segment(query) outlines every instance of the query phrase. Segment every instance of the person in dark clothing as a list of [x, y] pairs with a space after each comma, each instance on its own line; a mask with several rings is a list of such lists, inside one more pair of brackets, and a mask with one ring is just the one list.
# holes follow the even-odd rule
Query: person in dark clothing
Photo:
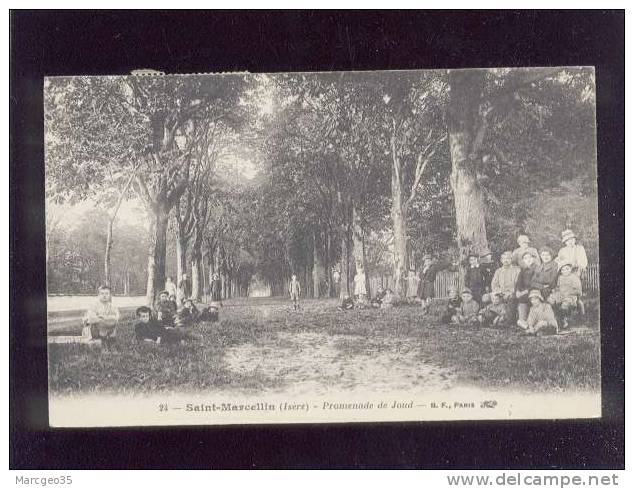
[[219, 319], [219, 310], [215, 303], [210, 306], [202, 310], [200, 314], [200, 321], [205, 322], [217, 322]]
[[156, 320], [164, 327], [174, 327], [176, 318], [177, 308], [176, 303], [170, 299], [167, 291], [164, 291], [159, 294], [159, 299], [155, 307], [154, 312]]
[[479, 256], [475, 254], [470, 254], [468, 258], [469, 264], [465, 274], [465, 288], [467, 288], [471, 291], [473, 298], [476, 302], [480, 303], [482, 299], [482, 295], [485, 290], [485, 276], [479, 262]]
[[190, 327], [194, 325], [198, 322], [200, 318], [200, 314], [194, 303], [192, 299], [185, 299], [183, 308], [178, 312], [178, 327]]
[[180, 281], [178, 285], [177, 295], [179, 304], [183, 302], [186, 298], [190, 297], [191, 293], [191, 282], [188, 278], [187, 274], [183, 273]]
[[544, 300], [548, 300], [550, 293], [556, 288], [559, 271], [559, 266], [557, 262], [553, 260], [553, 251], [548, 247], [542, 247], [539, 251], [541, 260], [541, 264], [536, 265], [535, 273], [532, 279], [531, 289], [535, 289], [540, 291]]
[[529, 292], [533, 283], [533, 277], [536, 272], [537, 266], [534, 262], [535, 259], [532, 251], [527, 251], [523, 254], [522, 258], [524, 265], [517, 278], [515, 289], [515, 293], [517, 302], [518, 320], [525, 321], [527, 320], [530, 307], [529, 297]]
[[375, 308], [380, 308], [381, 305], [386, 293], [382, 286], [378, 285], [377, 292], [375, 296], [371, 301], [371, 306]]
[[452, 319], [456, 314], [461, 304], [461, 299], [458, 295], [457, 289], [451, 287], [448, 291], [448, 301], [446, 310], [443, 313], [441, 317], [441, 323], [450, 323]]
[[340, 309], [345, 310], [350, 310], [354, 309], [354, 303], [353, 299], [349, 296], [345, 295], [340, 306]]
[[482, 270], [483, 279], [486, 292], [491, 292], [491, 285], [492, 279], [496, 269], [495, 265], [492, 259], [492, 254], [490, 251], [486, 251], [480, 255], [480, 266]]
[[211, 294], [213, 302], [220, 302], [222, 298], [221, 296], [222, 288], [222, 284], [219, 276], [216, 272], [212, 275], [211, 288]]
[[177, 343], [184, 339], [176, 330], [165, 328], [162, 324], [152, 317], [150, 308], [146, 306], [140, 306], [136, 311], [137, 321], [134, 326], [136, 341], [142, 341], [153, 342], [158, 344], [163, 343]]
[[435, 290], [434, 286], [437, 274], [440, 268], [434, 260], [432, 255], [426, 254], [423, 258], [423, 268], [420, 273], [419, 292], [418, 294], [421, 300], [423, 311], [423, 313], [426, 313], [432, 300], [435, 295]]

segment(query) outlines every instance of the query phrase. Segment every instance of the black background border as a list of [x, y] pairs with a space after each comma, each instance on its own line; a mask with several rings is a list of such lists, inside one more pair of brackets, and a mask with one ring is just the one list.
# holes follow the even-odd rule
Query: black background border
[[[10, 18], [11, 65], [10, 70], [10, 268], [10, 467], [14, 469], [169, 468], [428, 468], [447, 469], [572, 468], [624, 468], [624, 11], [153, 11], [12, 11]], [[245, 70], [258, 72], [400, 69], [550, 65], [591, 65], [596, 66], [601, 283], [603, 418], [595, 420], [297, 425], [123, 429], [47, 429], [47, 393], [42, 85], [43, 75], [126, 74], [137, 68], [154, 68], [170, 74]]]

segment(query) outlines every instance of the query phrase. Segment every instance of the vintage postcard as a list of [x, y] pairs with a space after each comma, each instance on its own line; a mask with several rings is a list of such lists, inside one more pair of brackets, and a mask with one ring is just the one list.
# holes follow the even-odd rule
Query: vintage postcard
[[584, 418], [601, 417], [601, 395], [595, 79], [592, 66], [443, 70], [250, 74], [87, 76], [46, 78], [44, 86], [45, 114], [49, 393], [50, 426], [63, 427]]

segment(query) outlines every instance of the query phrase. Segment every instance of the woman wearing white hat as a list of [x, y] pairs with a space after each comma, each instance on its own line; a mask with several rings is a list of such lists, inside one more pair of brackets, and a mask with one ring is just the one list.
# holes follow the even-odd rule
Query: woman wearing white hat
[[562, 232], [562, 243], [565, 245], [560, 249], [556, 260], [560, 269], [563, 263], [572, 263], [572, 272], [580, 277], [588, 265], [588, 259], [584, 247], [576, 242], [576, 235], [572, 230], [567, 229]]

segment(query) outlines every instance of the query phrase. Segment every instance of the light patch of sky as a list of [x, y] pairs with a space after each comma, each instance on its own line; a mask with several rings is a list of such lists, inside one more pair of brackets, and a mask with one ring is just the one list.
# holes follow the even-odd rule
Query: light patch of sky
[[[81, 220], [84, 215], [91, 210], [100, 207], [95, 201], [90, 200], [86, 200], [73, 205], [63, 204], [47, 203], [46, 212], [64, 228], [71, 229], [75, 227]], [[149, 231], [150, 219], [141, 201], [137, 197], [123, 202], [117, 215], [117, 222], [140, 227]]]

